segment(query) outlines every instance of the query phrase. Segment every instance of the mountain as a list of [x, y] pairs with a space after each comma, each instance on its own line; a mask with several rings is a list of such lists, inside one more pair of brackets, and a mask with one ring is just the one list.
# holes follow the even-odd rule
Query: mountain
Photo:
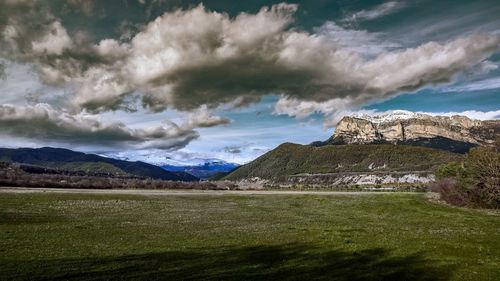
[[370, 144], [329, 145], [318, 147], [289, 143], [285, 143], [253, 161], [236, 169], [224, 178], [230, 180], [236, 180], [256, 177], [280, 181], [288, 181], [288, 177], [300, 174], [354, 173], [370, 174], [375, 173], [421, 172], [431, 173], [439, 165], [453, 161], [460, 161], [462, 155], [447, 151], [429, 148], [403, 145], [381, 144]]
[[433, 116], [403, 111], [398, 111], [377, 116], [346, 116], [337, 125], [335, 133], [330, 139], [324, 142], [315, 142], [310, 145], [302, 145], [287, 143], [281, 145], [251, 162], [238, 168], [224, 178], [230, 180], [248, 179], [253, 180], [264, 179], [276, 183], [311, 185], [324, 184], [337, 186], [342, 185], [348, 186], [369, 184], [376, 185], [424, 184], [434, 180], [434, 171], [440, 165], [453, 161], [460, 161], [465, 153], [472, 147], [482, 145], [488, 146], [496, 144], [500, 131], [500, 121], [485, 121], [473, 120], [463, 116]]
[[175, 172], [185, 172], [195, 176], [201, 179], [207, 179], [212, 177], [218, 174], [229, 172], [240, 166], [238, 164], [230, 163], [223, 161], [209, 161], [199, 165], [180, 166], [168, 165], [163, 165], [162, 168], [168, 171]]
[[434, 116], [404, 111], [396, 111], [391, 113], [374, 116], [346, 116], [336, 126], [335, 134], [328, 140], [324, 142], [316, 142], [311, 145], [318, 146], [333, 144], [381, 144], [386, 143], [419, 146], [442, 149], [460, 153], [464, 153], [474, 146], [483, 145], [493, 145], [500, 134], [500, 120], [494, 120], [482, 121], [470, 119], [464, 116]]
[[177, 181], [196, 181], [198, 178], [187, 173], [181, 172], [169, 172], [157, 166], [138, 161], [133, 162], [108, 158], [93, 154], [87, 154], [66, 149], [45, 147], [36, 149], [30, 148], [24, 148], [14, 149], [0, 148], [0, 161], [12, 162], [68, 171], [81, 171], [96, 174], [106, 174], [117, 177], [133, 177], [148, 178]]

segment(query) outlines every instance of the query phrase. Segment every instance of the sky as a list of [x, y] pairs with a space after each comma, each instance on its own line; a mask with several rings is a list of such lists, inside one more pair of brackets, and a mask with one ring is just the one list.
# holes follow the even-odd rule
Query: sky
[[61, 147], [130, 160], [140, 160], [156, 164], [192, 165], [211, 160], [221, 160], [240, 164], [247, 163], [284, 142], [307, 144], [313, 141], [324, 140], [332, 135], [336, 124], [343, 116], [353, 114], [377, 114], [398, 110], [404, 110], [439, 115], [461, 114], [476, 119], [500, 119], [500, 1], [430, 0], [382, 1], [355, 0], [281, 1], [254, 1], [108, 0], [0, 0], [0, 140], [5, 147]]

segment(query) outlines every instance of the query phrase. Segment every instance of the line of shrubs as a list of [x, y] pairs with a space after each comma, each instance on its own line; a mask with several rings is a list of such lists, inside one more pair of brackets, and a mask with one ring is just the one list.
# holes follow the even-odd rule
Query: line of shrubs
[[467, 154], [462, 162], [453, 162], [440, 166], [436, 172], [437, 182], [430, 188], [434, 191], [439, 193], [442, 200], [454, 205], [467, 207], [500, 209], [500, 150], [497, 142], [497, 147], [479, 147], [471, 149]]
[[147, 178], [134, 178], [112, 177], [89, 175], [76, 175], [69, 173], [38, 173], [29, 173], [22, 169], [20, 165], [4, 162], [0, 162], [0, 186], [21, 187], [35, 187], [89, 189], [185, 189], [208, 190], [229, 190], [238, 189], [238, 186], [229, 182], [210, 182], [206, 181], [194, 182], [185, 182], [158, 180]]

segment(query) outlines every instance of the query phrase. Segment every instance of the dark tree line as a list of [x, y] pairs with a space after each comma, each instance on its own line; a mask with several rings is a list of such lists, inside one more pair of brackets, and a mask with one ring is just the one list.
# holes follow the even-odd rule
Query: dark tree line
[[156, 180], [149, 178], [120, 177], [70, 172], [62, 172], [58, 170], [48, 169], [36, 167], [26, 167], [22, 165], [4, 162], [0, 162], [0, 186], [25, 187], [73, 188], [86, 189], [184, 189], [207, 190], [230, 190], [237, 189], [238, 186], [229, 182], [210, 182], [206, 181], [190, 182]]

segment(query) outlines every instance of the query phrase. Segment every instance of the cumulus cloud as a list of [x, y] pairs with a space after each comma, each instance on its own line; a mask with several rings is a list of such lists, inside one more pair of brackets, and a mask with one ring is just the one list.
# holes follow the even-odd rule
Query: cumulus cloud
[[201, 5], [190, 10], [167, 13], [152, 22], [131, 40], [132, 52], [124, 69], [135, 85], [143, 88], [146, 93], [145, 104], [153, 107], [163, 104], [183, 109], [192, 109], [207, 103], [229, 102], [240, 96], [251, 95], [253, 91], [262, 94], [262, 90], [275, 89], [280, 81], [272, 81], [277, 75], [284, 75], [278, 66], [274, 66], [277, 54], [268, 52], [275, 49], [276, 40], [280, 41], [281, 34], [292, 20], [291, 14], [297, 9], [296, 5], [281, 4], [268, 8], [264, 8], [255, 15], [243, 13], [231, 20], [228, 15], [208, 11]]
[[315, 113], [326, 115], [334, 115], [347, 109], [351, 102], [347, 99], [334, 99], [324, 102], [308, 101], [304, 101], [292, 98], [286, 96], [282, 96], [275, 105], [274, 110], [274, 114], [283, 115], [287, 115], [292, 117], [296, 117], [302, 119], [307, 117]]
[[33, 138], [38, 140], [57, 141], [76, 144], [95, 144], [139, 148], [178, 149], [184, 147], [191, 141], [198, 138], [198, 133], [191, 128], [180, 126], [170, 121], [163, 125], [147, 128], [141, 128], [133, 129], [120, 122], [113, 122], [107, 123], [100, 121], [97, 117], [84, 114], [74, 115], [60, 111], [47, 104], [39, 104], [32, 106], [18, 106], [3, 104], [0, 108], [0, 128], [1, 134], [23, 138]]
[[36, 41], [32, 42], [32, 48], [35, 53], [40, 54], [50, 54], [61, 55], [64, 50], [70, 48], [73, 43], [66, 30], [59, 21], [54, 21], [51, 25], [47, 34], [42, 38]]
[[303, 119], [313, 114], [320, 114], [325, 116], [323, 123], [323, 128], [331, 128], [336, 126], [336, 125], [344, 116], [353, 114], [354, 112], [371, 114], [375, 111], [367, 110], [353, 110], [353, 101], [348, 98], [340, 98], [334, 99], [324, 102], [308, 101], [304, 101], [284, 96], [282, 96], [275, 105], [273, 113], [280, 115], [286, 115], [300, 119]]
[[117, 40], [111, 39], [105, 39], [98, 42], [100, 43], [93, 46], [93, 47], [97, 54], [103, 58], [105, 59], [108, 58], [114, 60], [125, 57], [127, 55], [129, 48], [127, 44], [120, 44]]
[[202, 128], [213, 127], [215, 126], [229, 124], [231, 121], [227, 118], [222, 117], [213, 115], [205, 104], [198, 109], [192, 112], [187, 115], [187, 120], [185, 124], [186, 127], [197, 128]]
[[333, 116], [334, 121], [336, 115], [346, 109], [352, 109], [371, 101], [388, 98], [402, 91], [413, 91], [427, 85], [448, 82], [458, 73], [483, 61], [487, 56], [499, 48], [500, 39], [496, 36], [480, 35], [464, 37], [445, 43], [430, 42], [415, 48], [392, 52], [384, 53], [371, 60], [358, 61], [353, 65], [345, 65], [345, 70], [350, 69], [344, 74], [341, 86], [348, 87], [344, 93], [332, 88], [331, 93], [335, 92], [339, 98], [333, 98], [320, 102], [315, 102], [300, 100], [290, 95], [281, 98], [277, 105], [277, 113], [287, 114], [291, 116], [303, 117], [312, 112], [321, 112]]
[[414, 90], [428, 84], [434, 84], [442, 82], [448, 82], [458, 73], [483, 61], [488, 56], [499, 49], [500, 40], [499, 36], [490, 36], [483, 34], [477, 34], [470, 36], [464, 37], [442, 44], [435, 42], [430, 42], [413, 49], [407, 49], [403, 51], [383, 54], [379, 56], [375, 59], [364, 64], [363, 69], [369, 76], [366, 88], [370, 91], [381, 91], [386, 93], [383, 96], [402, 90]]
[[[67, 102], [76, 110], [84, 109], [96, 112], [126, 108], [126, 102], [131, 94], [140, 95], [144, 106], [154, 111], [161, 111], [168, 107], [185, 111], [194, 110], [206, 104], [211, 106], [238, 101], [242, 104], [258, 101], [262, 96], [270, 94], [281, 94], [293, 99], [308, 102], [304, 107], [310, 107], [312, 102], [328, 104], [318, 106], [327, 108], [329, 102], [340, 99], [349, 100], [354, 107], [369, 101], [390, 97], [401, 91], [414, 90], [426, 85], [450, 81], [458, 73], [482, 63], [488, 56], [499, 48], [500, 35], [479, 34], [463, 37], [444, 43], [430, 42], [414, 48], [400, 50], [398, 44], [383, 41], [375, 34], [359, 30], [348, 30], [330, 22], [317, 29], [315, 34], [289, 28], [298, 5], [288, 4], [278, 4], [271, 7], [265, 7], [255, 14], [242, 13], [233, 18], [226, 14], [209, 11], [200, 5], [191, 9], [169, 12], [151, 22], [128, 42], [121, 42], [114, 39], [104, 39], [97, 44], [75, 45], [59, 21], [53, 20], [49, 29], [44, 31], [44, 35], [31, 41], [34, 55], [51, 54], [60, 58], [36, 57], [35, 62], [41, 78], [47, 83], [71, 87], [74, 94]], [[22, 36], [9, 26], [4, 27], [5, 41]]]
[[[356, 104], [391, 96], [401, 91], [414, 90], [426, 85], [450, 81], [457, 74], [480, 63], [499, 48], [500, 36], [489, 34], [475, 34], [444, 43], [430, 42], [414, 48], [399, 50], [397, 44], [378, 40], [376, 35], [363, 31], [346, 30], [328, 22], [314, 34], [288, 28], [297, 5], [280, 4], [262, 10], [255, 15], [243, 13], [232, 19], [228, 15], [208, 11], [201, 5], [189, 10], [180, 10], [165, 14], [152, 22], [132, 39], [129, 46], [111, 40], [102, 41], [96, 48], [101, 56], [111, 58], [111, 54], [121, 54], [124, 58], [115, 60], [114, 64], [101, 65], [91, 68], [77, 78], [82, 84], [73, 105], [93, 110], [115, 109], [127, 93], [135, 91], [142, 93], [143, 104], [156, 112], [170, 106], [182, 110], [193, 110], [204, 104], [215, 105], [231, 102], [238, 99], [248, 102], [258, 101], [264, 95], [278, 93], [300, 100], [323, 102], [338, 98], [348, 98]], [[93, 73], [104, 72], [102, 81], [96, 85]], [[365, 57], [357, 46], [362, 46], [371, 56]], [[92, 91], [86, 91], [87, 84], [92, 85]]]
[[123, 99], [131, 93], [132, 89], [126, 77], [120, 75], [108, 67], [91, 67], [80, 76], [72, 79], [73, 83], [77, 86], [76, 95], [72, 98], [71, 103], [74, 105], [81, 106], [92, 111], [103, 111], [111, 109], [114, 110], [122, 108]]
[[[37, 24], [27, 25], [28, 16], [11, 17], [7, 12], [0, 12], [1, 45], [16, 58], [33, 63], [44, 83], [68, 88], [66, 106], [75, 112], [83, 111], [96, 112], [129, 108], [128, 101], [136, 97], [140, 97], [143, 106], [153, 111], [173, 108], [187, 113], [186, 127], [204, 127], [229, 123], [227, 119], [211, 115], [208, 109], [223, 104], [243, 105], [257, 101], [265, 95], [273, 94], [281, 97], [276, 105], [275, 113], [303, 118], [314, 113], [326, 115], [328, 120], [333, 120], [342, 113], [359, 107], [368, 102], [392, 97], [403, 91], [413, 91], [425, 86], [452, 81], [456, 75], [482, 64], [493, 53], [499, 50], [500, 35], [487, 33], [462, 36], [446, 42], [429, 42], [413, 48], [402, 49], [398, 44], [382, 40], [380, 34], [344, 28], [329, 22], [310, 33], [291, 27], [298, 5], [284, 3], [263, 8], [255, 14], [241, 13], [235, 17], [207, 10], [202, 4], [190, 9], [167, 12], [146, 25], [129, 39], [105, 39], [95, 43], [84, 38], [77, 42], [76, 34], [71, 38], [59, 19], [42, 10], [34, 19]], [[371, 10], [354, 13], [356, 20], [370, 20], [395, 11], [404, 5], [398, 2], [388, 2]], [[30, 8], [28, 14], [37, 12]]]
[[[43, 52], [44, 47], [52, 51], [59, 51], [58, 45], [66, 47], [68, 41], [67, 32], [58, 19], [51, 14], [48, 7], [35, 0], [30, 1], [25, 0], [23, 1], [0, 1], [0, 55], [11, 58], [22, 58], [31, 59], [38, 55], [33, 52]], [[60, 38], [62, 42], [52, 42]], [[33, 51], [33, 42], [36, 46]]]

